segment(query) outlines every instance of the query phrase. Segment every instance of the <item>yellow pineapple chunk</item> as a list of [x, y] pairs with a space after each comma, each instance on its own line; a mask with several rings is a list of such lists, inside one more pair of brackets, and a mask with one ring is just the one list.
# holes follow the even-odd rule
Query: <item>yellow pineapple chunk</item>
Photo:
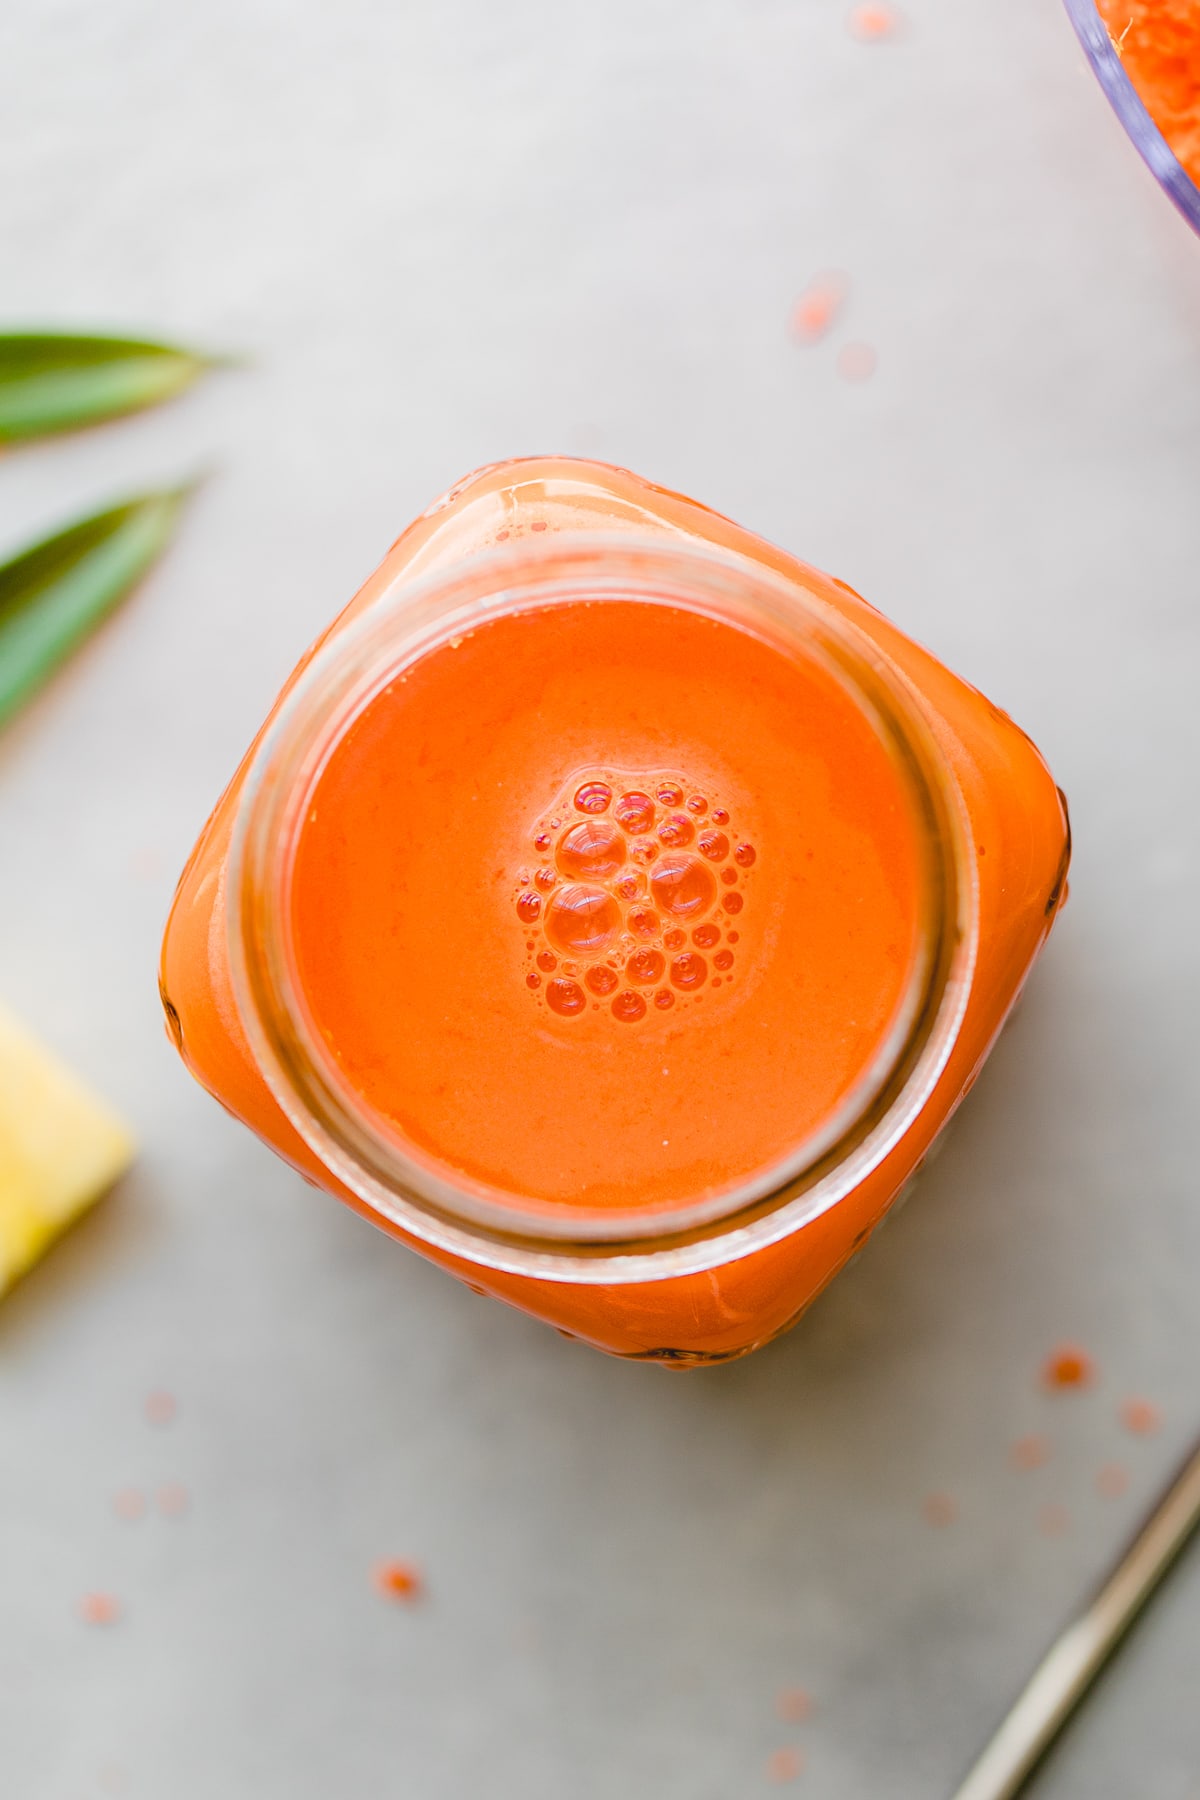
[[134, 1140], [124, 1124], [12, 1018], [0, 1008], [0, 1295], [12, 1285], [74, 1220], [107, 1190], [133, 1159]]

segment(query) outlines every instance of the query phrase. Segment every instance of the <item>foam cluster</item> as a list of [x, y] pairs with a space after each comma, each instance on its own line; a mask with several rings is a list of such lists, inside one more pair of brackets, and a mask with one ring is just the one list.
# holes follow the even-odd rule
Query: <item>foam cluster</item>
[[531, 835], [538, 866], [519, 872], [515, 897], [516, 918], [526, 930], [526, 985], [532, 997], [562, 1019], [605, 1007], [617, 1023], [636, 1024], [655, 1010], [664, 1014], [683, 1001], [699, 1001], [705, 988], [732, 983], [746, 879], [758, 859], [753, 844], [739, 839], [728, 809], [676, 774], [634, 776], [601, 773], [575, 776], [551, 812], [535, 823]]

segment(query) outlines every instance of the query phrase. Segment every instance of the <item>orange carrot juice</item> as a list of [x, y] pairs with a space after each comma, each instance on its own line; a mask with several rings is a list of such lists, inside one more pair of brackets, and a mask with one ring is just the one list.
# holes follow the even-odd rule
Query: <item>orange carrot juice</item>
[[181, 882], [163, 949], [163, 997], [172, 1034], [197, 1078], [308, 1176], [465, 1279], [617, 1354], [689, 1365], [743, 1354], [790, 1323], [880, 1220], [972, 1080], [1065, 893], [1067, 826], [1058, 790], [1024, 734], [850, 592], [692, 503], [601, 465], [544, 459], [483, 470], [417, 521], [295, 674], [205, 831]]

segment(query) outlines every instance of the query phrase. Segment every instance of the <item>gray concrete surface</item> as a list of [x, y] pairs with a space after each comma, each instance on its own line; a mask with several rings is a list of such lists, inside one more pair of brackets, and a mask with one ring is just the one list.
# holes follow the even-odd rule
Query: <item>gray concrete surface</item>
[[[357, 1797], [720, 1800], [771, 1790], [771, 1753], [802, 1750], [795, 1790], [825, 1800], [939, 1800], [1200, 1423], [1196, 1113], [1200, 251], [1124, 142], [1053, 0], [905, 1], [902, 34], [863, 45], [835, 0], [608, 0], [608, 4], [12, 0], [0, 13], [0, 312], [6, 320], [153, 329], [254, 357], [157, 415], [0, 459], [0, 545], [137, 483], [213, 468], [173, 553], [127, 608], [0, 742], [0, 994], [135, 1120], [145, 1151], [123, 1187], [0, 1308], [0, 1790], [12, 1800], [340, 1800]], [[609, 1362], [461, 1289], [297, 1181], [190, 1084], [160, 1035], [153, 965], [173, 878], [205, 813], [293, 658], [416, 510], [474, 464], [549, 447], [617, 460], [712, 503], [852, 582], [1012, 711], [1043, 744], [1073, 801], [1078, 847], [1071, 903], [1026, 1003], [915, 1200], [789, 1339], [735, 1368], [689, 1377]], [[1200, 1560], [1180, 1570], [1035, 1790], [1041, 1800], [1189, 1800], [1200, 1792]], [[845, 324], [815, 349], [788, 341], [789, 306], [815, 271], [852, 275]], [[1102, 1378], [1089, 1395], [1048, 1398], [1035, 1381], [1045, 1350], [1065, 1336], [1091, 1347]], [[429, 1579], [422, 1608], [389, 1608], [371, 1590], [372, 1562], [412, 1556]], [[185, 1482], [188, 1515], [121, 1522], [114, 1492]], [[1127, 1393], [1162, 1404], [1162, 1434], [1135, 1442], [1115, 1418]], [[95, 1587], [120, 1595], [120, 1624], [89, 1630], [74, 1608]], [[854, 339], [878, 348], [873, 380], [841, 380], [835, 352]], [[1050, 1433], [1053, 1460], [1018, 1474], [1007, 1447], [1026, 1431]], [[791, 1684], [814, 1696], [806, 1724], [781, 1722], [774, 1697]], [[154, 1430], [141, 1405], [155, 1387], [178, 1396], [177, 1421]], [[1096, 1470], [1117, 1459], [1133, 1476], [1123, 1499], [1098, 1496]], [[931, 1490], [956, 1498], [957, 1522], [936, 1531], [921, 1514]], [[1048, 1503], [1070, 1509], [1062, 1537], [1038, 1530]]]

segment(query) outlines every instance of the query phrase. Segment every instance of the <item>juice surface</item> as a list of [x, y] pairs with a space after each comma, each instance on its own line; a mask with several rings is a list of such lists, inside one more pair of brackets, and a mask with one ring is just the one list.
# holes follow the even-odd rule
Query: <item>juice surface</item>
[[728, 624], [672, 605], [612, 599], [499, 616], [413, 662], [358, 717], [335, 747], [313, 789], [295, 855], [290, 912], [294, 951], [306, 1005], [352, 1087], [425, 1161], [512, 1195], [557, 1204], [662, 1209], [731, 1187], [778, 1161], [830, 1114], [876, 1060], [903, 1003], [920, 937], [922, 855], [904, 782], [863, 708], [828, 670]]
[[1195, 184], [1200, 188], [1200, 0], [1097, 0], [1098, 8], [1130, 78], [1159, 129]]

